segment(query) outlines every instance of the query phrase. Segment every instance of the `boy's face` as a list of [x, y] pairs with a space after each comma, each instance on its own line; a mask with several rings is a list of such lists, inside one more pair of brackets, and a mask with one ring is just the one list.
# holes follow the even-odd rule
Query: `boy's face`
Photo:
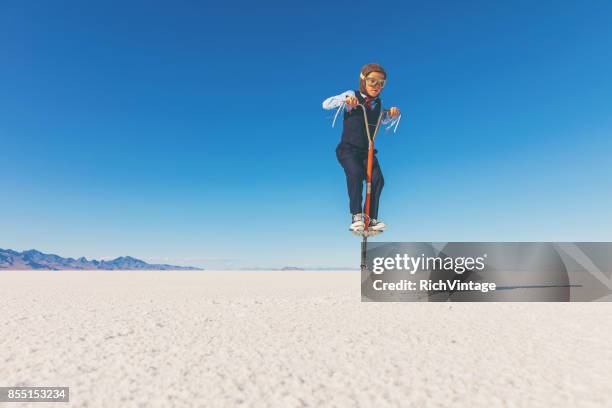
[[370, 97], [376, 97], [381, 93], [385, 78], [384, 74], [377, 72], [373, 72], [368, 74], [365, 80], [366, 92]]

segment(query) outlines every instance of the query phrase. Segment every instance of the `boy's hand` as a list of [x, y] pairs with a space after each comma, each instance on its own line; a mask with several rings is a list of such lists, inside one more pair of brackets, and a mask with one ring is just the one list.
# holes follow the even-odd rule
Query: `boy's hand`
[[400, 111], [399, 108], [395, 107], [391, 107], [389, 110], [389, 115], [393, 118], [394, 118], [400, 115]]
[[353, 108], [359, 104], [357, 97], [353, 96], [349, 96], [345, 99], [345, 103], [351, 107], [352, 108]]

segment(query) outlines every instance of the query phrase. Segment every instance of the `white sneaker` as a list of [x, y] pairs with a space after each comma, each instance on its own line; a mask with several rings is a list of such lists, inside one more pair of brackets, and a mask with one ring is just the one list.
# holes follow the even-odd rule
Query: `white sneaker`
[[354, 231], [363, 231], [365, 226], [365, 225], [362, 219], [362, 215], [360, 214], [353, 214], [352, 217], [352, 222], [349, 227], [349, 230]]
[[388, 226], [383, 222], [375, 219], [371, 219], [369, 225], [368, 224], [368, 229], [376, 231], [382, 231]]

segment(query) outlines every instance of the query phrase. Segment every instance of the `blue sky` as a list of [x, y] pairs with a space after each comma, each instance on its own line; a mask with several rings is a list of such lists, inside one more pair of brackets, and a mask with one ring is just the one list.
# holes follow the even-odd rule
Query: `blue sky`
[[218, 268], [257, 266], [358, 266], [359, 240], [348, 233], [348, 203], [343, 172], [334, 155], [341, 128], [331, 129], [331, 113], [320, 109], [323, 98], [356, 87], [359, 69], [366, 62], [379, 62], [388, 70], [389, 80], [382, 95], [384, 106], [400, 106], [403, 114], [398, 133], [381, 134], [376, 142], [386, 183], [381, 200], [380, 217], [391, 226], [383, 237], [388, 241], [612, 241], [612, 167], [610, 156], [612, 149], [612, 4], [605, 1], [499, 1], [375, 3], [353, 2], [235, 2], [227, 6], [202, 2], [6, 2], [0, 6], [0, 129], [2, 181], [0, 247], [20, 250], [33, 248], [66, 256], [111, 257], [129, 254], [146, 260]]

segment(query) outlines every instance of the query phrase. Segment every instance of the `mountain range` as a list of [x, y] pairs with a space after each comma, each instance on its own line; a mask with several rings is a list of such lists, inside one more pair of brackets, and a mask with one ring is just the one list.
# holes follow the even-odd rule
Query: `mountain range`
[[128, 256], [121, 256], [109, 261], [87, 260], [84, 256], [77, 259], [71, 258], [64, 258], [54, 254], [46, 254], [34, 249], [18, 252], [13, 250], [0, 248], [0, 270], [4, 269], [11, 270], [201, 270], [201, 268], [178, 266], [163, 264], [150, 264], [138, 259]]

